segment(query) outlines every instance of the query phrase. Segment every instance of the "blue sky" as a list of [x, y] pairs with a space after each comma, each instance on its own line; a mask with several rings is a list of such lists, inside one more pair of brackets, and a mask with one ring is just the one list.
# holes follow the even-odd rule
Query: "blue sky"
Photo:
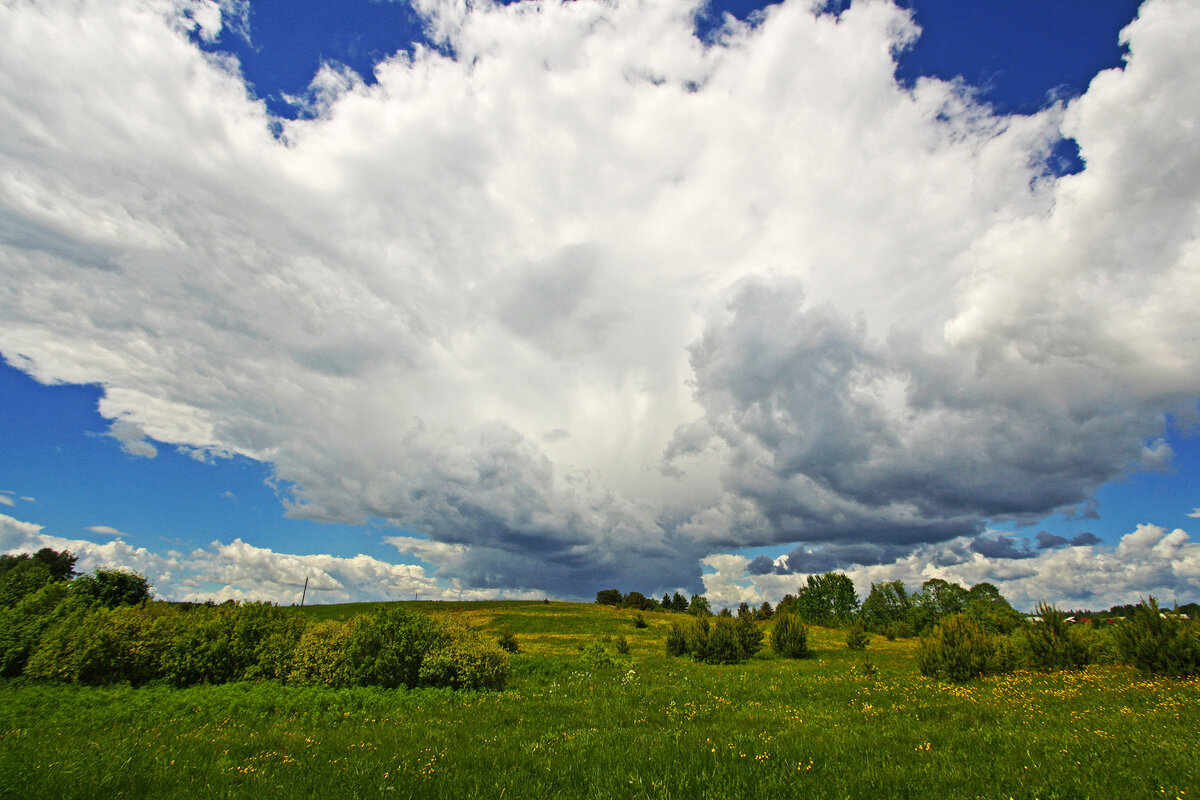
[[[776, 599], [809, 569], [848, 569], [860, 585], [888, 577], [993, 580], [1017, 597], [1102, 605], [1132, 592], [1199, 593], [1195, 546], [1170, 532], [1194, 530], [1200, 451], [1194, 432], [1194, 276], [1186, 214], [1197, 198], [1171, 176], [1189, 173], [1185, 144], [1131, 138], [1110, 111], [1142, 100], [1170, 126], [1187, 116], [1154, 81], [1198, 60], [1169, 48], [1193, 18], [1178, 2], [1154, 0], [1133, 56], [1149, 66], [1090, 92], [1091, 79], [1130, 57], [1118, 35], [1138, 15], [1138, 2], [906, 3], [916, 27], [888, 3], [845, 3], [835, 32], [799, 4], [636, 7], [458, 14], [445, 3], [181, 0], [162, 18], [131, 1], [149, 56], [86, 61], [127, 34], [89, 4], [73, 58], [52, 69], [8, 55], [14, 140], [0, 155], [14, 178], [0, 207], [0, 267], [13, 290], [0, 298], [0, 500], [5, 548], [96, 545], [83, 563], [120, 563], [149, 573], [163, 597], [261, 597], [287, 602], [311, 573], [325, 601], [401, 596], [589, 596], [598, 587], [706, 590], [719, 601]], [[12, 44], [35, 44], [66, 22], [10, 8]], [[1085, 550], [1100, 573], [1153, 552], [1109, 586], [1088, 579]], [[1182, 209], [1172, 247], [1143, 222], [1171, 223], [1161, 208]], [[1121, 206], [1134, 179], [1150, 199]], [[1147, 152], [1171, 169], [1136, 171]], [[101, 116], [78, 97], [102, 98]]]

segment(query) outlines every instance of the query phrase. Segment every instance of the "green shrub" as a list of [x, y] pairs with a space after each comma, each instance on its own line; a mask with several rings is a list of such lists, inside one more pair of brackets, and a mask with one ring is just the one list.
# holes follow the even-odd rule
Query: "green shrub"
[[846, 645], [848, 649], [859, 651], [865, 650], [869, 641], [869, 636], [867, 635], [864, 622], [860, 619], [854, 619], [849, 622], [846, 630], [845, 639]]
[[441, 627], [428, 617], [400, 607], [383, 608], [374, 614], [361, 616], [352, 626], [346, 648], [346, 662], [351, 682], [355, 685], [394, 688], [401, 686], [413, 687], [419, 684], [421, 662], [427, 654], [444, 644], [447, 636]]
[[262, 679], [285, 680], [291, 669], [295, 650], [306, 628], [306, 618], [300, 614], [291, 613], [269, 604], [257, 604], [268, 606], [269, 611], [255, 612], [263, 619], [240, 618], [235, 635], [244, 646], [252, 647], [252, 658], [242, 672], [245, 679]]
[[0, 608], [0, 676], [13, 677], [22, 674], [30, 657], [36, 648], [43, 634], [55, 622], [60, 604], [67, 596], [68, 584], [61, 580], [44, 585], [37, 591], [24, 597], [13, 608]]
[[686, 630], [687, 652], [697, 661], [706, 662], [708, 658], [708, 651], [712, 616], [696, 616]]
[[629, 645], [625, 636], [621, 635], [615, 639], [615, 647], [617, 654], [626, 655], [629, 653]]
[[748, 611], [744, 614], [740, 612], [737, 621], [737, 631], [741, 653], [743, 659], [751, 657], [762, 648], [764, 636], [762, 629], [756, 624], [753, 611]]
[[111, 608], [123, 605], [136, 605], [149, 601], [151, 594], [147, 579], [141, 574], [121, 569], [111, 569], [100, 567], [92, 574], [80, 575], [70, 582], [72, 595], [89, 602]]
[[936, 678], [944, 678], [956, 682], [964, 682], [988, 672], [994, 668], [996, 648], [992, 638], [964, 614], [954, 614], [943, 619], [928, 636], [922, 638], [917, 657], [918, 668], [923, 675]]
[[1088, 651], [1088, 663], [1095, 664], [1114, 664], [1123, 663], [1120, 651], [1117, 644], [1116, 635], [1117, 626], [1105, 623], [1098, 625], [1079, 625], [1074, 628], [1076, 634]]
[[673, 622], [670, 626], [666, 638], [666, 651], [667, 655], [675, 657], [686, 655], [688, 652], [688, 639], [686, 630], [679, 622]]
[[501, 633], [497, 640], [497, 644], [501, 650], [514, 654], [520, 651], [519, 644], [516, 637], [510, 629], [504, 629]]
[[877, 674], [877, 669], [867, 656], [864, 655], [863, 659], [857, 664], [851, 668], [852, 674], [862, 677], [875, 677]]
[[331, 687], [344, 687], [351, 683], [345, 655], [351, 632], [349, 622], [333, 621], [312, 622], [306, 626], [292, 654], [291, 666], [286, 679], [290, 682]]
[[15, 606], [25, 598], [37, 592], [45, 586], [53, 582], [52, 571], [48, 565], [30, 557], [27, 553], [21, 555], [25, 557], [0, 556], [7, 567], [0, 575], [0, 606], [5, 608]]
[[491, 643], [464, 629], [451, 629], [442, 643], [424, 657], [419, 669], [419, 677], [421, 685], [459, 689], [496, 690], [503, 689], [509, 676], [509, 655], [496, 644]]
[[605, 647], [602, 641], [593, 640], [585, 645], [582, 652], [582, 658], [586, 665], [593, 668], [601, 668], [610, 667], [615, 664], [615, 660]]
[[170, 644], [163, 657], [164, 678], [174, 686], [181, 687], [203, 684], [219, 684], [234, 680], [238, 674], [238, 665], [235, 660], [232, 635], [235, 622], [230, 613], [231, 606], [200, 606], [179, 614], [173, 627]]
[[633, 624], [636, 629], [644, 629], [648, 627], [646, 622], [643, 616], [639, 613], [634, 617]]
[[79, 671], [77, 662], [86, 638], [87, 625], [97, 611], [68, 598], [56, 610], [52, 623], [48, 625], [29, 657], [23, 674], [29, 677], [42, 680], [76, 681]]
[[1116, 627], [1115, 637], [1118, 651], [1123, 661], [1148, 674], [1172, 677], [1200, 676], [1200, 621], [1194, 620], [1186, 621], [1163, 615], [1154, 598], [1150, 597], [1148, 601], [1135, 608], [1131, 614]]
[[773, 650], [780, 655], [789, 658], [807, 658], [812, 655], [807, 645], [807, 629], [794, 614], [789, 611], [776, 614], [774, 626], [771, 632], [771, 645]]
[[169, 644], [171, 618], [176, 613], [163, 603], [153, 609], [131, 607], [86, 609], [78, 606], [70, 613], [62, 617], [46, 632], [26, 667], [25, 674], [32, 678], [61, 680], [90, 684], [128, 683], [137, 686], [162, 676], [162, 657]]
[[993, 652], [987, 672], [998, 674], [1031, 667], [1032, 661], [1027, 639], [1015, 633], [1010, 635], [1001, 635], [991, 636]]
[[1035, 609], [1036, 618], [1024, 631], [1027, 640], [1031, 665], [1038, 668], [1055, 670], [1080, 668], [1088, 664], [1088, 652], [1086, 647], [1066, 620], [1066, 614], [1045, 603], [1038, 603]]
[[731, 616], [717, 616], [710, 627], [702, 656], [697, 656], [697, 660], [712, 664], [733, 664], [740, 663], [745, 658], [737, 623]]

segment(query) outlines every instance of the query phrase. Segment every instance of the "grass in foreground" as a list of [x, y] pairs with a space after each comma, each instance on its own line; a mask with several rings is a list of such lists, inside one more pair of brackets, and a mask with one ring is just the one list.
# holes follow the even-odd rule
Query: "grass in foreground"
[[[867, 677], [856, 669], [863, 656], [845, 649], [840, 631], [811, 630], [815, 659], [795, 663], [761, 655], [741, 666], [704, 666], [662, 655], [669, 615], [644, 613], [648, 628], [634, 629], [633, 613], [584, 603], [413, 603], [428, 614], [458, 616], [487, 631], [513, 630], [521, 644], [509, 690], [497, 693], [316, 689], [265, 683], [191, 688], [93, 688], [14, 681], [0, 684], [0, 798], [165, 797], [488, 797], [772, 798], [819, 797], [1094, 798], [1189, 797], [1197, 782], [1200, 682], [1146, 680], [1125, 667], [1096, 667], [1075, 673], [1015, 673], [962, 686], [935, 683], [916, 674], [913, 642], [874, 639], [866, 651], [878, 673]], [[582, 644], [618, 634], [628, 638], [631, 653], [606, 666], [591, 665], [579, 651]], [[298, 612], [328, 618], [364, 608], [311, 607]]]

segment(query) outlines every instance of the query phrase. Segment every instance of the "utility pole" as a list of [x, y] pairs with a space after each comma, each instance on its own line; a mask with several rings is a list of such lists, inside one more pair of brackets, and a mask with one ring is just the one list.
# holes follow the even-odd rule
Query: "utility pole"
[[303, 607], [305, 602], [306, 594], [309, 579], [310, 578], [306, 577], [304, 586], [302, 594], [301, 607]]

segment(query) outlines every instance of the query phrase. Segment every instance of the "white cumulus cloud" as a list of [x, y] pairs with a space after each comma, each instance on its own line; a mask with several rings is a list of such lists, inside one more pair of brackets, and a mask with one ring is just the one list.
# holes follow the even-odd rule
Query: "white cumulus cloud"
[[[886, 2], [855, 2], [836, 19], [794, 0], [769, 7], [754, 26], [731, 20], [710, 46], [694, 37], [695, 2], [414, 3], [439, 45], [383, 60], [370, 87], [330, 65], [314, 78], [304, 120], [273, 120], [229, 59], [202, 52], [189, 36], [212, 40], [222, 24], [245, 30], [245, 3], [15, 0], [0, 7], [0, 354], [41, 380], [102, 384], [101, 410], [128, 451], [151, 456], [150, 441], [267, 461], [294, 492], [290, 514], [349, 523], [377, 517], [426, 535], [441, 578], [478, 590], [528, 586], [568, 595], [590, 585], [695, 586], [699, 559], [743, 546], [804, 542], [873, 547], [881, 560], [983, 532], [986, 519], [1032, 519], [1086, 500], [1097, 486], [1135, 467], [1159, 468], [1171, 455], [1156, 443], [1169, 413], [1193, 410], [1200, 391], [1200, 152], [1193, 141], [1200, 111], [1200, 6], [1186, 0], [1148, 0], [1126, 33], [1128, 65], [1099, 75], [1082, 97], [1029, 116], [995, 116], [959, 85], [926, 79], [906, 88], [894, 80], [896, 53], [920, 34], [908, 13]], [[309, 567], [239, 542], [204, 551], [230, 587], [244, 563], [271, 570], [275, 594]], [[1087, 169], [1056, 180], [1045, 173], [1049, 149], [1064, 134], [1076, 139]], [[385, 574], [384, 586], [421, 586], [426, 577]], [[344, 582], [330, 565], [321, 585]]]

